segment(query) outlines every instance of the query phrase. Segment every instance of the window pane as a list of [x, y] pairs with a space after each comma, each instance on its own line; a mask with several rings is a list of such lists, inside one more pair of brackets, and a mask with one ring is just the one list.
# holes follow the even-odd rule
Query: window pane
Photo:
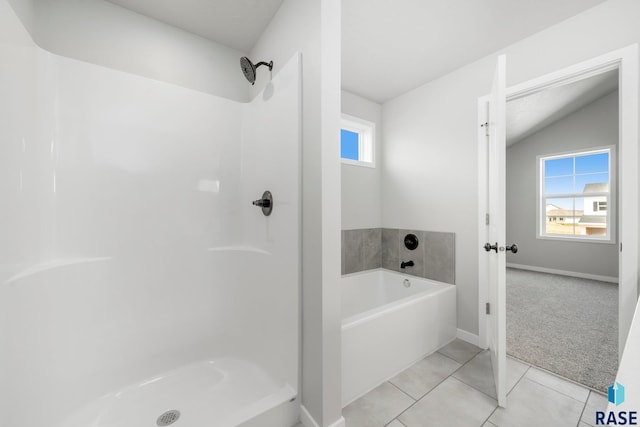
[[[553, 159], [542, 159], [543, 173], [542, 182], [543, 188], [541, 212], [543, 216], [541, 220], [543, 233], [547, 235], [591, 238], [604, 240], [608, 238], [609, 226], [608, 203], [611, 181], [611, 173], [609, 169], [610, 151], [591, 154], [585, 153]], [[574, 197], [560, 197], [562, 195]]]
[[545, 225], [545, 233], [555, 235], [573, 235], [576, 221], [577, 223], [576, 214], [574, 207], [574, 198], [547, 198], [545, 205], [546, 212]]
[[[583, 236], [599, 236], [606, 237], [608, 225], [608, 218], [606, 209], [607, 197], [603, 196], [590, 197], [576, 198], [576, 206], [582, 205], [591, 209], [586, 209], [582, 212], [576, 225], [576, 235]], [[602, 203], [605, 207], [604, 210], [595, 210], [591, 208], [600, 206]]]
[[341, 157], [345, 159], [358, 160], [359, 144], [359, 137], [358, 133], [342, 129], [341, 128]]
[[609, 166], [609, 153], [599, 153], [595, 154], [581, 156], [578, 156], [574, 159], [576, 160], [575, 165], [576, 169], [575, 173], [578, 174], [600, 172], [608, 172]]
[[544, 163], [544, 175], [547, 177], [569, 175], [573, 175], [573, 156], [568, 158], [564, 158], [545, 160]]
[[573, 186], [574, 179], [572, 175], [567, 177], [559, 177], [545, 178], [544, 185], [544, 194], [547, 195], [566, 194], [570, 194], [574, 193], [574, 184]]
[[597, 174], [580, 175], [576, 176], [576, 191], [579, 193], [609, 192], [609, 173], [599, 173]]

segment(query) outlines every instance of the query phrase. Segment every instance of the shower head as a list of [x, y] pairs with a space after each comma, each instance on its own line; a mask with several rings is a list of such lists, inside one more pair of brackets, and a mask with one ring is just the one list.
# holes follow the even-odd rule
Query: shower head
[[271, 71], [273, 66], [273, 61], [268, 62], [260, 62], [254, 65], [248, 57], [241, 57], [240, 62], [241, 68], [244, 75], [247, 80], [253, 85], [254, 85], [256, 78], [256, 70], [258, 66], [264, 65], [268, 66]]

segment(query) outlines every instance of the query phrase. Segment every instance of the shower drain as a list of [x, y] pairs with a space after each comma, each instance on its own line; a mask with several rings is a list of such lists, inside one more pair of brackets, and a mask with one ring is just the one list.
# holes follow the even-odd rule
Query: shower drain
[[180, 412], [177, 410], [170, 410], [160, 415], [157, 420], [157, 426], [162, 427], [168, 426], [174, 423], [178, 420], [180, 416]]

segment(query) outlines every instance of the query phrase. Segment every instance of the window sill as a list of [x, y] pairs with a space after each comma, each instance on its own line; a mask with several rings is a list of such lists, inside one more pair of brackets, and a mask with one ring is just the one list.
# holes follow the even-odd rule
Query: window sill
[[375, 169], [375, 163], [369, 162], [358, 161], [354, 160], [344, 159], [341, 158], [341, 163], [346, 165], [355, 166], [365, 167]]
[[564, 237], [548, 235], [537, 235], [536, 239], [544, 240], [548, 240], [570, 242], [586, 243], [609, 244], [615, 244], [618, 242], [614, 239], [599, 239], [595, 238], [575, 237]]

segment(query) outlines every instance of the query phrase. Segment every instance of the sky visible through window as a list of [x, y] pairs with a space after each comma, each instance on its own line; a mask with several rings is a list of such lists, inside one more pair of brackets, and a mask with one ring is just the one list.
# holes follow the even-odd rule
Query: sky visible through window
[[609, 183], [609, 152], [596, 153], [544, 160], [544, 182], [545, 196], [549, 197], [546, 202], [564, 209], [584, 210], [584, 199], [580, 197], [574, 198], [552, 198], [556, 195], [583, 194], [586, 184]]
[[342, 129], [341, 128], [341, 158], [354, 160], [358, 160], [359, 146], [359, 137], [358, 133]]

